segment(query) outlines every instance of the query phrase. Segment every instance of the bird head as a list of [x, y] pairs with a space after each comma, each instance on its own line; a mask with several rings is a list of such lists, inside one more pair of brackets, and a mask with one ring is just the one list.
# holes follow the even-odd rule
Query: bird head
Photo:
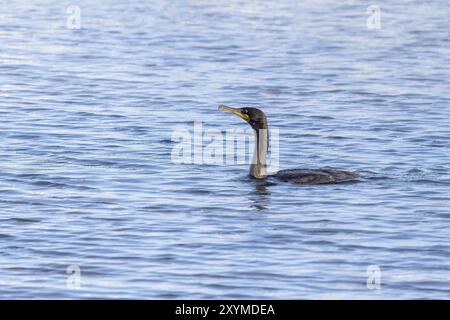
[[268, 129], [266, 116], [265, 116], [264, 112], [257, 108], [247, 107], [238, 108], [234, 108], [223, 105], [219, 105], [218, 109], [227, 112], [234, 114], [238, 116], [248, 123], [255, 130], [264, 129]]

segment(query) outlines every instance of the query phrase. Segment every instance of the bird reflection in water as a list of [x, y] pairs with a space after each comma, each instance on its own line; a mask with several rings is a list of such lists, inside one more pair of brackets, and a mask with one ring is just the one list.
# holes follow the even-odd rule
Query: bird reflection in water
[[271, 192], [270, 194], [269, 188], [270, 186], [275, 185], [275, 183], [271, 183], [267, 181], [257, 181], [253, 180], [255, 189], [254, 191], [250, 193], [250, 199], [252, 203], [250, 207], [259, 210], [259, 211], [266, 210], [268, 206], [270, 203], [270, 198]]

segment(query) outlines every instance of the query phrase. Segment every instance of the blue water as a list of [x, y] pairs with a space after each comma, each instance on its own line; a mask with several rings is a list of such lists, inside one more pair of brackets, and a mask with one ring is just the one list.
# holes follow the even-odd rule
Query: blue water
[[[1, 1], [0, 26], [0, 298], [200, 298], [371, 299], [450, 298], [450, 161], [450, 54], [449, 25], [450, 7], [447, 1], [300, 1], [98, 1], [48, 1]], [[262, 184], [248, 178], [246, 165], [175, 164], [171, 161], [172, 133], [178, 126], [192, 131], [194, 121], [202, 121], [204, 128], [223, 130], [247, 126], [239, 119], [216, 110], [218, 104], [258, 106], [267, 113], [271, 128], [280, 129], [280, 169], [329, 166], [361, 172], [363, 178], [360, 183], [308, 186], [286, 184]], [[381, 29], [368, 29], [366, 8], [374, 3], [381, 7]], [[81, 8], [81, 29], [67, 29], [67, 6], [76, 5]], [[380, 289], [366, 284], [369, 265], [379, 269]], [[69, 286], [68, 266], [77, 266], [81, 269], [80, 286]]]

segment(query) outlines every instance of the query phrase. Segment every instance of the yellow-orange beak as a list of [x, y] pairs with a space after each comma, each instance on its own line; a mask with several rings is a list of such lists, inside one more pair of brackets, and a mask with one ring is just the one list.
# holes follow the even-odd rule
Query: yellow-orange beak
[[248, 115], [243, 113], [242, 112], [239, 108], [234, 108], [223, 105], [219, 105], [218, 109], [227, 112], [232, 113], [239, 116], [239, 117], [248, 122], [250, 119]]

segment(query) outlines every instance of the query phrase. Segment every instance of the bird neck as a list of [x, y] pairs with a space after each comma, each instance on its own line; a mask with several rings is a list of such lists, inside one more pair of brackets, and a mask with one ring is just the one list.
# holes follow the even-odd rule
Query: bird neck
[[250, 176], [259, 179], [263, 179], [267, 177], [267, 168], [266, 159], [268, 148], [268, 129], [267, 125], [266, 125], [259, 129], [254, 129], [255, 138], [255, 142], [252, 162], [250, 166]]

